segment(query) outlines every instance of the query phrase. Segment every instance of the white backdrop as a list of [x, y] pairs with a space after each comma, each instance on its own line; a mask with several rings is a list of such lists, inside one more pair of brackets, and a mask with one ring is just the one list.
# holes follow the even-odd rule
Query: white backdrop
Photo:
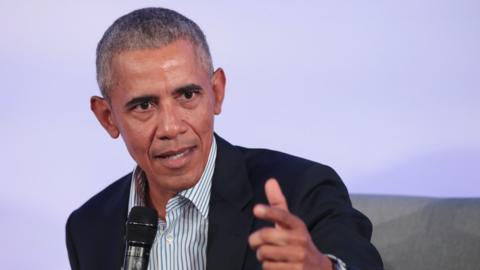
[[480, 2], [475, 0], [329, 1], [224, 1], [2, 1], [0, 7], [1, 41], [0, 45], [1, 127], [1, 152], [0, 229], [4, 244], [0, 254], [3, 269], [68, 269], [68, 263], [64, 240], [64, 224], [69, 213], [102, 188], [132, 169], [134, 165], [121, 140], [111, 140], [96, 121], [89, 109], [89, 96], [99, 93], [95, 81], [94, 54], [97, 41], [114, 19], [136, 8], [159, 5], [177, 10], [197, 22], [207, 35], [215, 65], [225, 68], [228, 81], [224, 111], [216, 120], [216, 131], [231, 142], [244, 146], [272, 148], [330, 165], [341, 175], [351, 192], [440, 196], [480, 196], [480, 126]]

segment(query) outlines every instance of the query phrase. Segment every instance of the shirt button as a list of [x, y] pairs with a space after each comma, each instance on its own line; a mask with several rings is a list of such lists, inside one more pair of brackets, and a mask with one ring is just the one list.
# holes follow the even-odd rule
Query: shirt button
[[173, 241], [173, 235], [170, 233], [166, 235], [166, 240], [170, 245]]

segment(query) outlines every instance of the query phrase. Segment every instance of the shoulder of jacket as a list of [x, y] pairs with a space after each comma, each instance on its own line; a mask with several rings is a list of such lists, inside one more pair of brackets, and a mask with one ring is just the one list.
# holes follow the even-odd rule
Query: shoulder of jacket
[[[126, 175], [115, 181], [93, 196], [89, 199], [81, 206], [77, 209], [73, 211], [69, 218], [70, 219], [77, 217], [86, 216], [91, 217], [104, 212], [109, 210], [104, 208], [106, 207], [114, 201], [119, 200], [126, 199], [126, 202], [128, 202], [128, 197], [130, 186], [131, 181], [132, 173]], [[121, 198], [124, 197], [126, 192], [126, 198]]]

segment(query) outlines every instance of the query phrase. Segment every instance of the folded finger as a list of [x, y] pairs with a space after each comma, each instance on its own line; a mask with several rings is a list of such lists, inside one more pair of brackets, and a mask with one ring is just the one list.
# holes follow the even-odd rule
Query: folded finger
[[267, 227], [269, 228], [264, 228], [257, 231], [251, 234], [248, 240], [249, 244], [252, 249], [256, 249], [262, 245], [275, 245], [279, 246], [286, 245], [291, 241], [291, 236], [288, 231]]
[[301, 265], [299, 264], [284, 262], [279, 262], [266, 261], [262, 262], [262, 269], [265, 270], [299, 270], [301, 269]]
[[262, 261], [283, 262], [300, 262], [304, 260], [306, 255], [304, 249], [300, 247], [296, 246], [281, 246], [267, 245], [263, 245], [258, 248], [256, 252], [258, 261]]
[[261, 204], [259, 204], [254, 207], [253, 212], [256, 217], [263, 220], [267, 220], [279, 225], [284, 228], [289, 228], [294, 229], [299, 228], [303, 228], [304, 226], [303, 222], [297, 217], [286, 210], [275, 207], [270, 206]]

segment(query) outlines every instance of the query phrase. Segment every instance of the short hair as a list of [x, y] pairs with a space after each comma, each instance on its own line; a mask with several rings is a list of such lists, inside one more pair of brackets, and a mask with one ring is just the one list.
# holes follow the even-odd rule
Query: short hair
[[175, 11], [164, 8], [142, 8], [129, 13], [117, 19], [106, 31], [97, 46], [96, 55], [96, 60], [97, 80], [102, 96], [108, 99], [108, 92], [114, 82], [111, 65], [114, 57], [122, 52], [143, 49], [152, 49], [161, 48], [177, 40], [185, 40], [190, 42], [194, 46], [196, 55], [198, 59], [208, 73], [213, 74], [213, 65], [208, 45], [204, 34], [197, 24], [191, 20]]

